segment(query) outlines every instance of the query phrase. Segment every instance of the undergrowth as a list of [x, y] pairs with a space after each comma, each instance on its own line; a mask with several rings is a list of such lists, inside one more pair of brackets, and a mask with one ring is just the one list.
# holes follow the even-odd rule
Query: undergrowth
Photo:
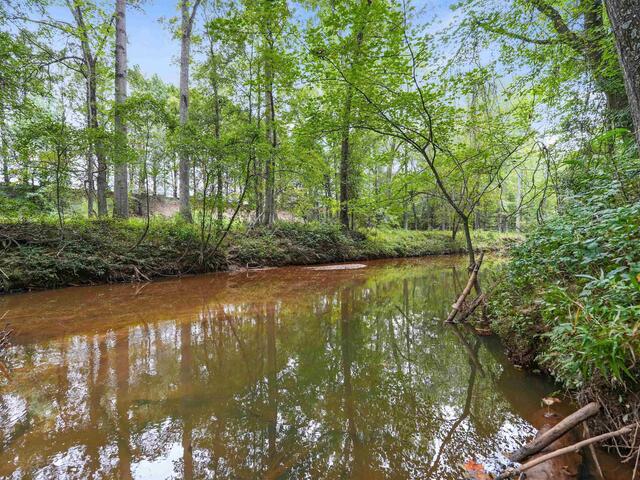
[[502, 279], [490, 302], [493, 329], [501, 336], [515, 361], [526, 366], [537, 364], [548, 371], [581, 401], [599, 400], [605, 406], [609, 420], [600, 424], [600, 431], [614, 428], [639, 417], [640, 336], [640, 201], [620, 201], [620, 190], [615, 183], [608, 182], [590, 186], [589, 193], [568, 198], [560, 216], [535, 230], [524, 243], [512, 250], [512, 259], [502, 271]]
[[[136, 246], [144, 231], [145, 222], [139, 218], [127, 221], [72, 219], [66, 220], [62, 231], [52, 219], [30, 222], [6, 220], [0, 223], [0, 291], [5, 292], [35, 289], [55, 288], [70, 285], [143, 280], [159, 277], [199, 273], [242, 267], [277, 266], [440, 254], [465, 252], [463, 238], [452, 240], [449, 232], [388, 230], [368, 230], [348, 233], [335, 224], [315, 223], [278, 222], [272, 227], [249, 228], [241, 224], [234, 226], [220, 248], [214, 251], [215, 239], [202, 246], [199, 226], [176, 219], [153, 219], [145, 239]], [[495, 250], [517, 242], [518, 236], [485, 232], [475, 232], [477, 248]]]

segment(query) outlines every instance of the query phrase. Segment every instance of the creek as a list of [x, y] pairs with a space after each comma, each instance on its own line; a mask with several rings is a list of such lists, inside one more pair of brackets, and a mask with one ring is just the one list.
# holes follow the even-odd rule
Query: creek
[[[478, 336], [462, 326], [442, 325], [450, 307], [466, 281], [465, 258], [453, 256], [364, 262], [363, 268], [333, 270], [293, 267], [204, 275], [149, 283], [81, 287], [0, 297], [0, 314], [13, 330], [12, 343], [4, 357], [11, 374], [0, 382], [0, 477], [5, 479], [164, 478], [252, 478], [461, 479], [464, 465], [470, 458], [480, 462], [516, 448], [533, 436], [542, 417], [541, 399], [558, 389], [545, 376], [520, 370], [509, 363], [497, 338]], [[630, 473], [601, 451], [607, 479], [628, 478]], [[588, 463], [580, 476], [593, 479]]]

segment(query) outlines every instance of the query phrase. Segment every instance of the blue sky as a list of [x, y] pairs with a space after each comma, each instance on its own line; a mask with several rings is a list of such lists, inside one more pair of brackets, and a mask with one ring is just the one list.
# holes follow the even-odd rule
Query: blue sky
[[139, 65], [142, 71], [147, 75], [157, 74], [166, 82], [178, 84], [179, 75], [177, 62], [179, 54], [179, 40], [174, 38], [167, 24], [161, 23], [161, 18], [167, 19], [178, 15], [177, 1], [167, 0], [150, 0], [145, 2], [142, 8], [129, 8], [127, 12], [127, 26], [129, 43], [128, 47], [129, 61], [130, 65]]
[[[178, 58], [179, 54], [179, 40], [174, 38], [166, 20], [178, 16], [178, 0], [145, 0], [140, 7], [127, 7], [128, 59], [130, 66], [139, 65], [143, 73], [147, 76], [157, 74], [163, 81], [177, 85], [179, 80]], [[421, 15], [416, 21], [431, 22], [435, 17], [439, 22], [440, 26], [446, 26], [453, 16], [450, 7], [455, 0], [413, 0], [412, 3]], [[49, 9], [49, 14], [54, 18], [72, 22], [67, 6], [61, 5]], [[296, 7], [298, 20], [304, 20], [304, 15], [300, 11], [300, 7]], [[203, 24], [202, 15], [198, 15], [196, 29]], [[112, 1], [104, 0], [103, 5], [107, 9]]]
[[[161, 17], [166, 19], [178, 15], [177, 0], [147, 0], [141, 8], [129, 8], [127, 12], [127, 25], [129, 40], [129, 62], [131, 66], [139, 65], [142, 71], [148, 76], [156, 74], [165, 81], [177, 85], [179, 76], [177, 61], [179, 53], [179, 40], [172, 38], [172, 34], [166, 24], [161, 23]], [[453, 4], [453, 0], [415, 0], [414, 4], [420, 11], [424, 6], [424, 15], [431, 18], [436, 17], [446, 24], [451, 15], [450, 5]], [[199, 18], [200, 24], [203, 18]]]

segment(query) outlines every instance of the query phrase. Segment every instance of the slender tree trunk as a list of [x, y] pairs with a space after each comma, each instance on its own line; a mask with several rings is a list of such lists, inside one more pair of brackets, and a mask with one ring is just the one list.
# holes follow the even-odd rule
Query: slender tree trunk
[[103, 143], [99, 136], [99, 131], [97, 100], [97, 86], [96, 59], [90, 56], [87, 60], [88, 72], [88, 87], [89, 127], [97, 137], [93, 141], [93, 148], [97, 162], [97, 173], [94, 168], [93, 160], [91, 157], [91, 162], [89, 176], [89, 183], [90, 189], [94, 188], [93, 178], [96, 172], [96, 187], [95, 193], [98, 209], [98, 217], [106, 217], [108, 213], [107, 198], [106, 194], [107, 188], [107, 163], [104, 151]]
[[340, 182], [339, 204], [340, 208], [340, 221], [343, 227], [349, 229], [349, 202], [351, 190], [350, 185], [350, 129], [351, 117], [352, 95], [352, 88], [348, 84], [345, 102], [343, 120], [339, 176]]
[[[87, 170], [86, 181], [87, 207], [87, 217], [95, 217], [94, 203], [95, 195], [94, 170], [93, 149], [89, 147], [86, 154], [86, 166]], [[87, 118], [87, 123], [89, 123], [90, 118]]]
[[473, 244], [470, 229], [469, 222], [469, 218], [465, 216], [459, 215], [460, 221], [462, 225], [465, 236], [466, 246], [468, 251], [469, 265], [471, 269], [475, 264], [475, 256]]
[[[98, 128], [99, 130], [97, 100], [97, 59], [91, 49], [87, 29], [81, 4], [68, 3], [69, 7], [78, 27], [86, 72], [87, 84], [87, 126], [96, 137], [92, 141], [87, 160], [89, 205], [89, 215], [93, 215], [93, 202], [95, 197], [98, 205], [98, 216], [103, 217], [108, 215], [106, 192], [108, 187], [107, 178], [107, 165], [102, 141], [99, 137]], [[97, 160], [97, 178], [94, 184], [94, 176], [96, 176], [96, 166], [93, 160], [94, 154]]]
[[274, 72], [271, 58], [274, 48], [272, 34], [268, 29], [267, 40], [269, 47], [269, 53], [265, 63], [265, 118], [267, 141], [270, 146], [270, 150], [265, 162], [265, 190], [263, 223], [266, 225], [272, 225], [275, 219], [275, 157], [277, 145], [277, 137], [275, 125], [274, 80]]
[[178, 169], [176, 164], [174, 163], [172, 170], [172, 192], [173, 198], [178, 198]]
[[220, 145], [221, 131], [221, 109], [219, 93], [218, 77], [218, 73], [214, 71], [214, 76], [212, 80], [212, 87], [214, 95], [214, 133], [217, 144], [216, 166], [217, 186], [215, 201], [217, 213], [217, 220], [220, 227], [222, 224], [224, 215], [223, 180], [223, 165]]
[[98, 217], [106, 217], [108, 214], [107, 195], [108, 183], [108, 167], [106, 157], [103, 150], [103, 146], [101, 141], [96, 141], [97, 174], [96, 175], [96, 195], [98, 211]]
[[[181, 16], [181, 44], [180, 67], [180, 93], [179, 116], [180, 124], [183, 128], [188, 122], [189, 94], [189, 75], [190, 49], [192, 29], [194, 19], [200, 0], [195, 1], [190, 12], [187, 0], [180, 0]], [[190, 184], [189, 180], [190, 172], [190, 160], [189, 155], [182, 150], [179, 155], [179, 167], [180, 177], [179, 181], [180, 213], [185, 220], [192, 222], [192, 217], [190, 205]]]
[[625, 96], [617, 87], [619, 72], [612, 72], [603, 70], [603, 59], [606, 54], [601, 37], [605, 27], [602, 13], [602, 0], [580, 0], [580, 8], [584, 13], [583, 30], [576, 33], [564, 20], [560, 11], [549, 2], [542, 0], [529, 0], [527, 1], [549, 20], [561, 41], [567, 45], [584, 58], [587, 67], [599, 91], [605, 95], [607, 103], [607, 118], [616, 126], [628, 126], [626, 111], [629, 105]]
[[640, 0], [606, 0], [607, 12], [613, 28], [622, 71], [633, 124], [636, 142], [640, 152]]
[[114, 166], [114, 217], [128, 218], [129, 214], [128, 197], [128, 170], [126, 154], [127, 140], [127, 129], [122, 109], [127, 96], [127, 48], [126, 19], [126, 0], [116, 0], [116, 36], [115, 59], [115, 112], [114, 123], [116, 135], [116, 152]]
[[522, 202], [522, 174], [516, 170], [517, 181], [516, 202], [516, 209], [515, 228], [517, 232], [521, 232], [522, 216], [522, 210], [521, 206]]
[[[9, 156], [7, 143], [6, 136], [7, 136], [5, 118], [5, 109], [4, 104], [0, 104], [0, 155], [2, 158], [2, 169], [3, 181], [5, 185], [8, 185], [10, 181], [9, 168]], [[3, 78], [0, 76], [0, 91], [3, 88], [5, 83]]]
[[604, 49], [601, 37], [605, 28], [603, 4], [602, 0], [581, 0], [581, 8], [584, 13], [584, 29], [582, 37], [584, 41], [584, 51], [588, 66], [593, 73], [596, 86], [605, 95], [607, 112], [607, 121], [611, 127], [622, 126], [629, 126], [628, 109], [629, 104], [623, 90], [619, 87], [621, 78], [619, 70], [610, 72], [603, 69], [603, 59], [607, 53]]

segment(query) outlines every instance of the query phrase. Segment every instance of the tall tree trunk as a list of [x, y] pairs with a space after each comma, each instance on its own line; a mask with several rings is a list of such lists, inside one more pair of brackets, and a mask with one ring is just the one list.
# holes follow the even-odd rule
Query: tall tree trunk
[[515, 228], [517, 232], [521, 232], [522, 218], [522, 210], [521, 206], [522, 202], [522, 173], [516, 170], [517, 181], [516, 200], [516, 209]]
[[97, 84], [96, 61], [92, 56], [89, 56], [87, 64], [88, 68], [89, 120], [89, 126], [95, 136], [93, 142], [93, 148], [97, 162], [97, 172], [94, 172], [92, 161], [90, 176], [90, 188], [93, 188], [93, 179], [94, 173], [97, 173], [96, 178], [96, 197], [99, 217], [104, 217], [108, 215], [107, 197], [106, 193], [108, 186], [107, 182], [108, 170], [106, 158], [102, 141], [99, 137], [99, 131], [97, 100]]
[[114, 166], [114, 217], [128, 218], [129, 214], [128, 197], [128, 171], [126, 150], [127, 144], [127, 129], [122, 109], [127, 97], [127, 48], [126, 19], [126, 0], [116, 0], [116, 35], [115, 58], [115, 111], [114, 124], [116, 135], [116, 152]]
[[174, 158], [172, 169], [172, 194], [173, 198], [178, 198], [178, 169]]
[[612, 127], [621, 126], [629, 126], [627, 111], [629, 104], [620, 85], [620, 71], [609, 72], [603, 69], [603, 60], [606, 54], [601, 37], [602, 32], [605, 28], [604, 19], [604, 12], [602, 0], [581, 0], [584, 19], [585, 54], [590, 68], [594, 75], [596, 86], [605, 94], [608, 121]]
[[612, 25], [615, 37], [631, 114], [637, 146], [640, 152], [640, 0], [606, 0], [607, 12]]
[[[220, 227], [222, 225], [224, 214], [223, 179], [224, 181], [222, 158], [220, 145], [221, 131], [221, 108], [219, 92], [218, 73], [214, 71], [211, 84], [214, 95], [214, 134], [217, 144], [216, 148], [217, 152], [216, 159], [216, 175], [217, 179], [215, 203], [217, 212], [217, 220]], [[213, 46], [210, 55], [214, 58]]]
[[342, 136], [341, 145], [340, 170], [339, 169], [340, 189], [339, 205], [340, 209], [340, 222], [345, 229], [349, 229], [349, 202], [351, 190], [350, 182], [351, 178], [350, 169], [350, 128], [351, 120], [352, 90], [351, 85], [348, 85], [345, 100], [345, 106], [343, 116]]
[[[87, 206], [87, 215], [89, 218], [95, 216], [94, 204], [95, 194], [95, 181], [94, 183], [95, 168], [93, 156], [93, 149], [91, 145], [87, 148], [86, 157], [86, 168], [87, 170], [85, 184], [86, 184]], [[87, 109], [87, 127], [90, 128], [91, 122], [89, 109]]]
[[[340, 209], [340, 221], [343, 227], [348, 229], [350, 225], [349, 201], [353, 195], [351, 155], [350, 135], [351, 123], [351, 116], [353, 92], [350, 82], [347, 86], [343, 116], [340, 169], [339, 175], [340, 183], [340, 195], [339, 199]], [[363, 24], [357, 29], [355, 50], [351, 64], [351, 72], [356, 67], [359, 59], [359, 55], [364, 36], [364, 17]], [[362, 5], [370, 8], [372, 0], [363, 0]]]
[[274, 72], [271, 58], [274, 48], [272, 34], [268, 27], [267, 41], [269, 45], [269, 50], [268, 57], [265, 62], [265, 118], [267, 142], [270, 144], [270, 150], [265, 162], [265, 187], [264, 210], [263, 223], [266, 225], [272, 225], [275, 219], [275, 157], [277, 145], [277, 139], [275, 123], [274, 82]]
[[[5, 117], [5, 111], [4, 104], [0, 104], [0, 155], [2, 158], [2, 169], [3, 181], [5, 185], [8, 185], [10, 181], [9, 168], [9, 156], [6, 137], [7, 137]], [[0, 91], [4, 86], [4, 79], [0, 76]]]
[[[95, 197], [98, 205], [98, 215], [102, 217], [107, 216], [108, 212], [106, 193], [107, 187], [107, 167], [102, 140], [100, 140], [98, 131], [99, 127], [97, 101], [97, 59], [91, 48], [87, 29], [81, 4], [68, 3], [69, 7], [77, 25], [83, 54], [83, 59], [86, 71], [87, 87], [87, 128], [93, 131], [94, 138], [91, 143], [87, 158], [88, 206], [89, 216], [93, 215], [93, 202]], [[97, 159], [97, 178], [94, 184], [94, 176], [96, 176], [96, 166], [93, 160], [94, 154]]]
[[[189, 78], [190, 48], [193, 23], [200, 0], [196, 0], [190, 10], [187, 0], [180, 0], [181, 16], [181, 44], [180, 67], [180, 94], [179, 115], [180, 125], [184, 127], [188, 121], [189, 93]], [[181, 151], [179, 157], [179, 171], [180, 175], [179, 182], [180, 213], [185, 220], [192, 222], [192, 217], [190, 205], [190, 184], [189, 180], [190, 172], [190, 160], [189, 156], [186, 152]]]

